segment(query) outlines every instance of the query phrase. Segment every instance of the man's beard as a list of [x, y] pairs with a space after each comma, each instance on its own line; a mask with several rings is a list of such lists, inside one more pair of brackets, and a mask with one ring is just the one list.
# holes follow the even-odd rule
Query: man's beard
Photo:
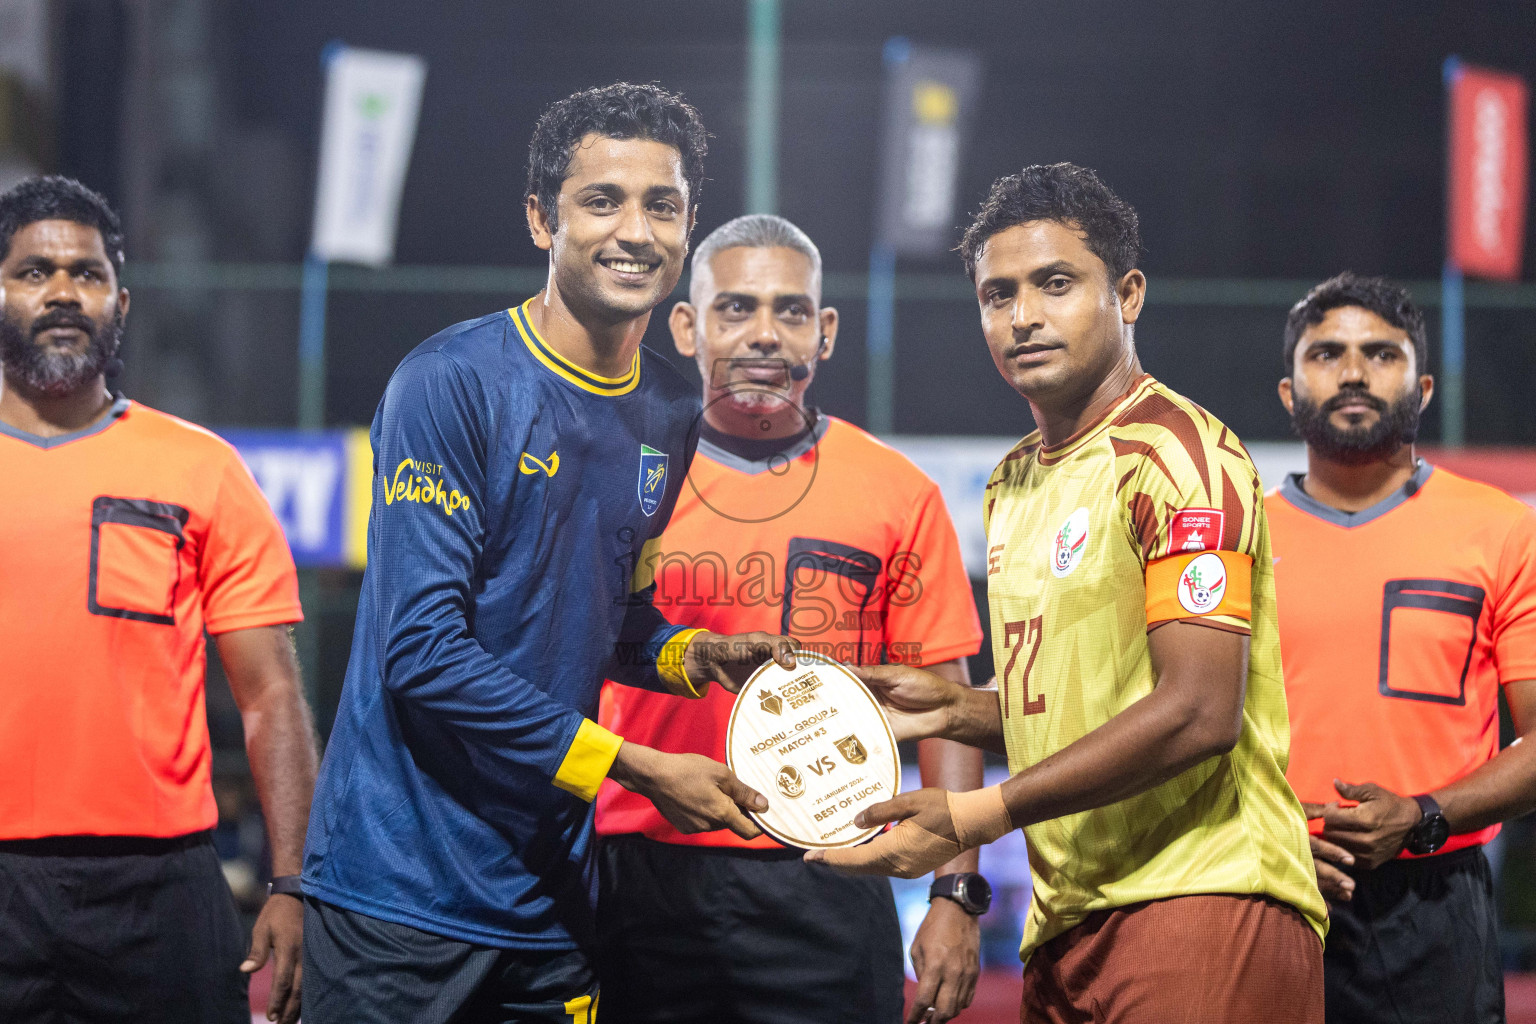
[[[1319, 405], [1298, 393], [1293, 394], [1292, 423], [1295, 431], [1313, 451], [1327, 460], [1345, 464], [1358, 465], [1383, 459], [1416, 439], [1423, 389], [1415, 386], [1391, 404], [1361, 389], [1348, 388]], [[1379, 414], [1373, 425], [1338, 429], [1329, 418], [1341, 405], [1363, 401]]]
[[[67, 396], [101, 375], [120, 347], [123, 327], [120, 316], [101, 324], [75, 310], [56, 309], [39, 316], [27, 329], [11, 317], [0, 313], [0, 360], [8, 374], [28, 387], [50, 397], [58, 398]], [[89, 341], [84, 350], [66, 349], [38, 343], [37, 338], [43, 331], [60, 326], [76, 327], [87, 334]]]

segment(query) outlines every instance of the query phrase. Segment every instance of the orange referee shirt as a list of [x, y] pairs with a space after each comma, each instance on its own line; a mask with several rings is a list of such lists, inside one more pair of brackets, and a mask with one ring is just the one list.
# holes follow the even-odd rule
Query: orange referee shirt
[[216, 633], [301, 620], [294, 563], [272, 510], [233, 447], [206, 430], [122, 398], [102, 421], [77, 433], [46, 439], [0, 426], [0, 602], [0, 840], [81, 834], [171, 837], [209, 828], [218, 820], [211, 787], [211, 758], [204, 699], [205, 630]]
[[[854, 665], [888, 662], [930, 665], [977, 653], [981, 639], [979, 619], [954, 530], [937, 485], [901, 454], [846, 421], [820, 415], [812, 432], [786, 450], [754, 462], [702, 438], [674, 513], [646, 570], [657, 582], [655, 606], [673, 622], [725, 634], [758, 630], [791, 635], [804, 647]], [[726, 728], [735, 697], [716, 686], [694, 700], [608, 683], [601, 696], [600, 724], [629, 740], [670, 752], [696, 752], [724, 761]], [[639, 833], [668, 843], [773, 850], [780, 847], [767, 836], [745, 842], [726, 830], [694, 835], [679, 834], [645, 799], [606, 780], [596, 800], [596, 828], [600, 834]]]
[[[1430, 792], [1466, 775], [1493, 757], [1498, 751], [1498, 688], [1501, 683], [1536, 678], [1536, 512], [1503, 492], [1422, 462], [1404, 489], [1374, 507], [1350, 515], [1311, 499], [1294, 474], [1266, 497], [1272, 536], [1284, 674], [1291, 726], [1291, 754], [1287, 777], [1301, 801], [1323, 803], [1340, 799], [1332, 781], [1374, 782], [1404, 796]], [[1442, 852], [1486, 842], [1498, 833], [1499, 825], [1451, 837]]]

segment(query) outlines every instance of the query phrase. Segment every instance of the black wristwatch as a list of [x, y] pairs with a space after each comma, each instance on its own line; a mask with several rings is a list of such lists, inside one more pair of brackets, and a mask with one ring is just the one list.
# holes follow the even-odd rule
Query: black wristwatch
[[270, 880], [267, 886], [267, 894], [269, 898], [273, 895], [280, 894], [302, 897], [301, 875], [288, 875], [286, 876], [277, 876]]
[[990, 907], [993, 896], [992, 887], [980, 873], [958, 873], [935, 877], [929, 891], [929, 902], [938, 897], [948, 898], [959, 904], [964, 911], [972, 916], [979, 916], [987, 912]]
[[1404, 846], [1407, 851], [1417, 855], [1433, 854], [1443, 847], [1450, 835], [1450, 827], [1437, 802], [1426, 794], [1413, 797], [1421, 809], [1422, 818], [1409, 832]]

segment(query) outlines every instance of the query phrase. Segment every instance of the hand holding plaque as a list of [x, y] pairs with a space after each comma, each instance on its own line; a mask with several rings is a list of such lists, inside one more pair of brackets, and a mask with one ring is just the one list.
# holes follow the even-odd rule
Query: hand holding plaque
[[783, 669], [792, 671], [795, 667], [797, 651], [795, 642], [789, 637], [762, 632], [756, 632], [728, 635], [699, 630], [689, 642], [684, 653], [684, 667], [688, 677], [700, 692], [713, 680], [730, 693], [738, 693], [755, 670], [771, 661]]
[[895, 737], [878, 701], [847, 667], [815, 653], [799, 652], [795, 671], [770, 662], [755, 671], [740, 692], [729, 721], [726, 746], [727, 763], [742, 781], [770, 796], [768, 810], [748, 812], [763, 830], [782, 843], [811, 850], [854, 846], [879, 832], [879, 826], [865, 828], [855, 825], [854, 816], [865, 807], [893, 798], [900, 790], [900, 766]]
[[954, 683], [930, 671], [909, 666], [892, 664], [850, 667], [850, 671], [858, 677], [880, 702], [897, 740], [902, 741], [943, 736], [949, 724], [949, 711], [961, 689]]
[[809, 862], [824, 863], [851, 874], [883, 874], [913, 879], [939, 867], [962, 852], [994, 841], [1014, 828], [999, 784], [978, 790], [954, 792], [929, 787], [868, 807], [860, 813], [857, 822], [873, 828], [888, 822], [896, 825], [859, 849], [809, 850], [804, 858]]

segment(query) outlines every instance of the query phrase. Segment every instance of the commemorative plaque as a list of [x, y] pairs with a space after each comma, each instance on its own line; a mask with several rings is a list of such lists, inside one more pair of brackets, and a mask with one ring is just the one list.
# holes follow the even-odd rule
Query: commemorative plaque
[[853, 846], [877, 834], [882, 826], [860, 829], [852, 820], [861, 808], [893, 798], [899, 791], [900, 767], [896, 743], [886, 716], [872, 693], [844, 665], [815, 653], [796, 652], [798, 668], [787, 671], [770, 660], [757, 670], [740, 691], [728, 722], [726, 762], [741, 780], [766, 795], [770, 805], [766, 813], [748, 812], [764, 831], [784, 844], [809, 849]]

